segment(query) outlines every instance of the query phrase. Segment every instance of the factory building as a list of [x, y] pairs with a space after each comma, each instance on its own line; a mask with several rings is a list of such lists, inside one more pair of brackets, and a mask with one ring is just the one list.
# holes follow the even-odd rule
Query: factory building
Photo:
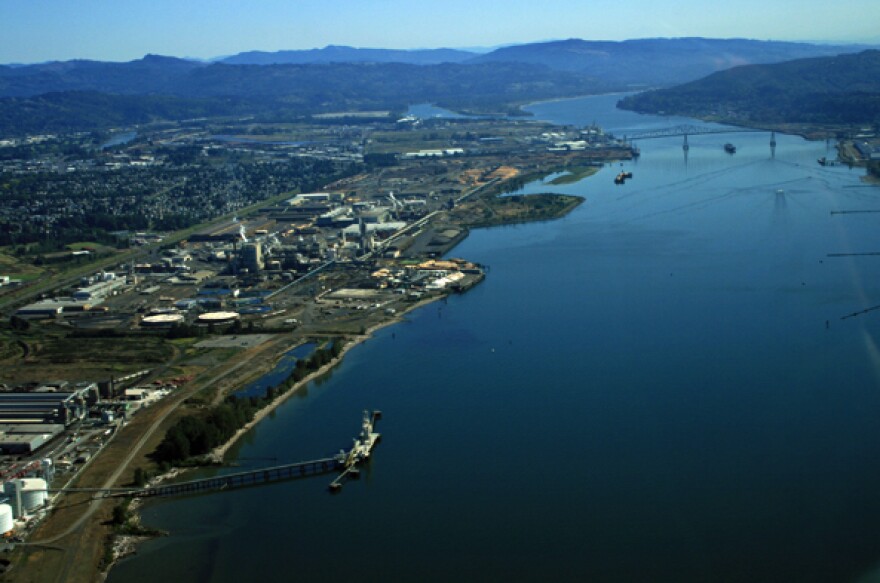
[[61, 433], [64, 429], [64, 425], [58, 424], [0, 424], [0, 452], [9, 455], [29, 454], [35, 451]]
[[257, 272], [263, 269], [262, 248], [261, 243], [248, 243], [242, 247], [242, 265], [252, 273]]
[[77, 390], [70, 392], [8, 392], [0, 393], [0, 423], [21, 424], [56, 424], [67, 425], [78, 419], [83, 419], [87, 414], [87, 408], [85, 390]]
[[342, 234], [346, 239], [353, 240], [359, 237], [370, 234], [380, 234], [384, 236], [394, 233], [406, 227], [408, 223], [401, 222], [367, 223], [363, 222], [363, 232], [360, 224], [352, 225], [342, 230]]
[[91, 308], [91, 304], [87, 302], [77, 301], [51, 300], [42, 300], [19, 308], [15, 313], [16, 316], [29, 319], [56, 318], [66, 314], [86, 311]]
[[100, 302], [126, 284], [124, 279], [109, 279], [81, 288], [74, 292], [73, 299], [78, 301], [85, 302], [85, 301]]

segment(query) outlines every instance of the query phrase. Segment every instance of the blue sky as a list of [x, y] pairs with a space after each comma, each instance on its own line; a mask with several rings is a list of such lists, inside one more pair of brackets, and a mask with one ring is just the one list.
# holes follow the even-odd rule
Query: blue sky
[[698, 36], [717, 38], [741, 37], [758, 39], [880, 43], [880, 3], [876, 0], [848, 0], [844, 4], [827, 0], [595, 0], [447, 0], [428, 2], [389, 0], [0, 0], [0, 63], [24, 63], [81, 58], [116, 61], [134, 60], [148, 53], [207, 58], [253, 50], [309, 49], [334, 44], [364, 47], [419, 48], [491, 46], [556, 39], [619, 40], [636, 38]]

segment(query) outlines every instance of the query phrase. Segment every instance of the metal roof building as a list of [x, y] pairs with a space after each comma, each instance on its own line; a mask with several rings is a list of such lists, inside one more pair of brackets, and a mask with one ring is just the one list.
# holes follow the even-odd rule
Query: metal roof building
[[34, 451], [58, 435], [62, 433], [64, 426], [59, 424], [34, 424], [24, 425], [0, 424], [0, 450], [7, 454], [26, 454]]
[[25, 424], [60, 424], [67, 425], [78, 419], [84, 418], [87, 413], [87, 406], [84, 391], [79, 390], [71, 392], [8, 392], [0, 393], [0, 423]]

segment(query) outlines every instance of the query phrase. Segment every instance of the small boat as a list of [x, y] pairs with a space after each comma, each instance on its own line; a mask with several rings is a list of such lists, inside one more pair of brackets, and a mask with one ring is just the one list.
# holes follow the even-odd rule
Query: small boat
[[724, 146], [724, 150], [729, 154], [732, 154], [736, 152], [736, 147], [730, 143], [726, 143]]
[[624, 184], [626, 179], [631, 178], [632, 178], [632, 173], [630, 172], [624, 172], [622, 171], [616, 176], [614, 180], [615, 184]]

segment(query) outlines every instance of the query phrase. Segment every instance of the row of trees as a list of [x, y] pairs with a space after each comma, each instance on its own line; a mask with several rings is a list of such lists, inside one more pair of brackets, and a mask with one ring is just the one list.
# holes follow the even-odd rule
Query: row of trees
[[190, 458], [206, 454], [227, 441], [240, 429], [252, 420], [257, 412], [275, 399], [289, 390], [310, 373], [333, 361], [341, 354], [343, 343], [339, 338], [316, 350], [309, 358], [298, 360], [291, 375], [275, 387], [269, 387], [263, 397], [242, 397], [230, 396], [221, 404], [211, 408], [205, 413], [189, 415], [182, 418], [167, 431], [162, 441], [153, 453], [152, 458], [163, 467], [183, 462]]
[[160, 463], [172, 464], [192, 457], [206, 454], [229, 439], [239, 429], [252, 420], [255, 413], [265, 403], [260, 403], [261, 399], [244, 399], [229, 397], [225, 402], [212, 408], [206, 415], [190, 415], [182, 418], [168, 430], [163, 440], [153, 454], [154, 459]]

